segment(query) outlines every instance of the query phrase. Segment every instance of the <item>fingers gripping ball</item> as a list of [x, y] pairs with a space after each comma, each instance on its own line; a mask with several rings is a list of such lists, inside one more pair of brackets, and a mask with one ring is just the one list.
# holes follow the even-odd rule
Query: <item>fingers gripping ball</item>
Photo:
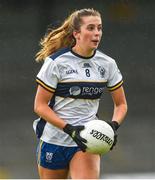
[[85, 125], [85, 129], [80, 132], [80, 136], [85, 139], [87, 140], [87, 144], [86, 142], [87, 147], [86, 151], [89, 152], [96, 154], [105, 154], [110, 151], [111, 146], [112, 147], [114, 140], [114, 132], [111, 126], [106, 122], [102, 120], [94, 120], [87, 122]]

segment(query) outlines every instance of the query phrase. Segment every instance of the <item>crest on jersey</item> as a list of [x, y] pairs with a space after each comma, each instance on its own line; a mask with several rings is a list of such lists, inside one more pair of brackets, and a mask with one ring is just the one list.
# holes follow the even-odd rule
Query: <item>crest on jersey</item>
[[104, 78], [105, 72], [105, 68], [103, 66], [99, 66], [98, 69], [98, 70], [100, 74], [101, 78]]
[[54, 154], [50, 152], [46, 152], [46, 161], [51, 162], [53, 155]]

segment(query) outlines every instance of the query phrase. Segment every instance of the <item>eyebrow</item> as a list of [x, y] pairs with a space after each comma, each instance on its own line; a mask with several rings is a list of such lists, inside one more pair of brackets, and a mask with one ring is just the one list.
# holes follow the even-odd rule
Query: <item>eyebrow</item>
[[[86, 26], [92, 25], [96, 25], [94, 24], [89, 24]], [[102, 26], [102, 24], [98, 24], [98, 26]]]

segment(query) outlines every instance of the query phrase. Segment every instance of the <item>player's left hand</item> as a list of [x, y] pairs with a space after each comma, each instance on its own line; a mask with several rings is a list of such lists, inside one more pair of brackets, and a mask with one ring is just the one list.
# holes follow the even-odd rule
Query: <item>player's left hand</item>
[[80, 148], [83, 152], [85, 152], [87, 147], [85, 143], [88, 141], [80, 136], [80, 131], [84, 129], [84, 126], [74, 126], [70, 124], [68, 124], [63, 128], [64, 132], [65, 132], [72, 137], [72, 138]]
[[117, 136], [118, 138], [117, 132], [116, 132], [120, 125], [119, 126], [118, 122], [114, 121], [110, 121], [112, 122], [107, 122], [112, 128], [114, 132], [114, 141], [112, 147], [109, 149], [112, 150], [117, 143]]

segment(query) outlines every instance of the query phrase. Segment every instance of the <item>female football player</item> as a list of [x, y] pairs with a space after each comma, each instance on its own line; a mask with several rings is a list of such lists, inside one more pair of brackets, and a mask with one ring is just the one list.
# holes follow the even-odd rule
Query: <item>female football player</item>
[[[97, 49], [102, 36], [102, 22], [100, 13], [93, 9], [82, 9], [74, 12], [65, 20], [61, 26], [56, 29], [50, 31], [41, 41], [42, 49], [37, 53], [36, 60], [39, 61], [45, 61], [37, 76], [36, 80], [38, 84], [34, 105], [34, 111], [38, 114], [40, 118], [34, 121], [34, 128], [38, 138], [40, 139], [37, 150], [38, 169], [40, 178], [55, 179], [63, 179], [68, 178], [68, 173], [72, 179], [98, 179], [100, 172], [100, 155], [86, 152], [86, 139], [84, 139], [80, 136], [80, 132], [84, 127], [85, 123], [92, 120], [97, 119], [96, 115], [98, 110], [100, 97], [105, 87], [108, 88], [113, 100], [114, 106], [114, 110], [112, 120], [110, 123], [115, 132], [122, 122], [127, 112], [127, 105], [122, 84], [123, 84], [122, 76], [114, 60]], [[115, 141], [113, 145], [117, 142], [115, 137]]]

